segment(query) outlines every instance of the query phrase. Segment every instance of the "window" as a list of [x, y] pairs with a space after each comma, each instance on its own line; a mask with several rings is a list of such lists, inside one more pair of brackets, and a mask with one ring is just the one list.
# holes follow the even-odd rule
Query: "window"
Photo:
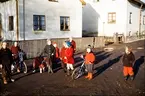
[[33, 15], [33, 30], [36, 31], [45, 31], [45, 26], [46, 28], [45, 23], [45, 16], [43, 15]]
[[116, 13], [114, 12], [110, 13], [108, 13], [108, 23], [116, 23]]
[[2, 16], [0, 12], [0, 26], [2, 22]]
[[129, 24], [132, 24], [132, 12], [130, 12], [129, 17]]
[[9, 16], [9, 31], [13, 31], [14, 29], [14, 24], [13, 20], [14, 20], [13, 16]]
[[145, 25], [145, 14], [143, 17], [143, 25]]
[[63, 31], [69, 31], [70, 29], [70, 18], [69, 17], [65, 17], [61, 16], [60, 19], [60, 30]]
[[94, 0], [94, 2], [99, 2], [101, 0]]
[[48, 0], [54, 2], [58, 2], [58, 0]]

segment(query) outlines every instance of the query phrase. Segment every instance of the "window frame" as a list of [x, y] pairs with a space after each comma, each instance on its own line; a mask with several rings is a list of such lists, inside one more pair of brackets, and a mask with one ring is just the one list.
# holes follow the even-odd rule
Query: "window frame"
[[[33, 26], [33, 31], [46, 31], [46, 18], [45, 15], [33, 15]], [[34, 20], [34, 16], [36, 16], [35, 19], [37, 16], [38, 20], [37, 21], [37, 25], [34, 24], [34, 22], [37, 20]], [[42, 22], [41, 18], [44, 17], [44, 21], [43, 19], [44, 25], [41, 24]], [[36, 26], [38, 26], [39, 29], [35, 30], [34, 26], [35, 27]], [[43, 29], [44, 26], [45, 28]], [[42, 27], [43, 28], [41, 28], [41, 27]]]
[[129, 15], [129, 24], [132, 24], [132, 12], [130, 12]]
[[[70, 31], [70, 16], [60, 16], [60, 27], [60, 31], [66, 31]], [[68, 29], [65, 29], [65, 24], [64, 22], [63, 29], [63, 30], [61, 28], [62, 27], [61, 22], [61, 18], [64, 18], [63, 22], [67, 21], [66, 20], [67, 17], [69, 20]]]
[[50, 2], [58, 2], [58, 0], [47, 0]]
[[14, 31], [14, 16], [10, 16], [8, 17], [9, 19], [8, 23], [9, 21], [9, 31]]
[[143, 15], [143, 25], [145, 25], [145, 15]]
[[[108, 13], [108, 24], [116, 24], [116, 12], [110, 12]], [[114, 16], [113, 15], [115, 15], [115, 20], [113, 19]], [[110, 17], [110, 15], [112, 16]], [[110, 19], [111, 18], [111, 19]]]

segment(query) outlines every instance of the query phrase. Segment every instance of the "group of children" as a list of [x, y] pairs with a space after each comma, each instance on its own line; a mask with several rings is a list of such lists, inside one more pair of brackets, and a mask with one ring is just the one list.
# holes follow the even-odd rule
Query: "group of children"
[[[50, 56], [46, 55], [46, 57], [44, 58], [42, 58], [42, 60], [46, 60], [47, 62], [46, 58], [49, 58], [49, 62], [48, 62], [51, 66], [50, 65], [51, 71], [49, 71], [53, 73], [52, 68], [52, 62], [55, 63], [59, 63], [57, 62], [61, 61], [61, 66], [66, 74], [67, 71], [67, 75], [71, 75], [72, 71], [74, 70], [74, 66], [73, 66], [75, 62], [74, 58], [74, 54], [76, 50], [76, 44], [74, 40], [71, 39], [73, 38], [69, 38], [69, 40], [64, 42], [63, 43], [63, 47], [59, 50], [58, 46], [57, 46], [56, 42], [53, 42], [53, 43], [49, 40], [47, 40], [49, 46], [50, 45], [54, 47], [54, 48], [49, 48], [49, 47], [47, 48], [51, 50], [51, 53], [47, 52], [49, 53], [47, 54], [55, 54]], [[127, 80], [128, 76], [130, 76], [132, 81], [134, 79], [133, 64], [135, 60], [135, 57], [133, 53], [131, 48], [129, 47], [125, 47], [125, 55], [124, 53], [122, 61], [123, 63], [123, 72], [125, 80]], [[88, 49], [87, 47], [85, 55], [81, 55], [81, 58], [83, 58], [85, 62], [85, 66], [87, 70], [88, 74], [84, 77], [90, 80], [93, 78], [93, 67], [95, 59], [95, 56], [93, 52], [92, 51], [90, 46], [88, 46]], [[41, 74], [43, 69], [44, 71], [44, 64], [42, 64], [38, 67], [40, 68], [40, 72]], [[36, 65], [35, 62], [36, 61], [34, 58], [34, 64], [32, 65]], [[45, 50], [47, 49], [46, 45], [45, 47]], [[46, 51], [44, 51], [42, 52], [47, 53]], [[56, 50], [54, 51], [52, 51], [52, 49]], [[53, 56], [53, 59], [50, 57]], [[39, 63], [41, 63], [40, 61]]]
[[[52, 70], [54, 62], [56, 65], [59, 62], [61, 62], [61, 66], [63, 69], [65, 73], [67, 73], [68, 76], [71, 75], [71, 74], [74, 69], [74, 65], [75, 61], [74, 58], [74, 54], [76, 51], [76, 44], [74, 40], [73, 41], [71, 37], [70, 37], [68, 41], [64, 41], [63, 44], [62, 48], [60, 50], [58, 47], [56, 43], [57, 42], [53, 42], [49, 39], [47, 40], [47, 44], [44, 49], [44, 51], [42, 52], [44, 56], [43, 58], [42, 56], [40, 62], [37, 62], [40, 64], [39, 67], [39, 69], [41, 74], [44, 70], [45, 72], [45, 66], [50, 65], [50, 69], [48, 68], [48, 72], [50, 70], [50, 72], [53, 73], [53, 70]], [[93, 69], [93, 65], [95, 60], [95, 56], [91, 50], [91, 48], [89, 45], [86, 51], [86, 54], [81, 56], [83, 59], [84, 57], [86, 69], [88, 70], [88, 75], [85, 77], [90, 80], [94, 77], [92, 75]], [[34, 69], [33, 72], [35, 72], [37, 60], [38, 57], [33, 60], [33, 65]], [[45, 62], [45, 63], [43, 62], [44, 60]]]
[[[63, 47], [59, 50], [58, 46], [57, 46], [56, 42], [53, 42], [49, 39], [47, 40], [47, 44], [41, 54], [42, 55], [44, 56], [38, 59], [40, 60], [36, 60], [39, 58], [35, 58], [33, 61], [33, 68], [34, 68], [33, 72], [35, 72], [36, 66], [37, 64], [35, 63], [39, 63], [38, 66], [41, 74], [44, 71], [46, 66], [48, 67], [48, 71], [52, 73], [53, 73], [53, 68], [52, 70], [53, 64], [53, 63], [57, 63], [61, 61], [61, 66], [66, 74], [66, 71], [68, 76], [71, 75], [72, 71], [74, 70], [74, 66], [73, 66], [75, 62], [74, 58], [74, 54], [76, 51], [76, 44], [74, 40], [70, 37], [68, 41], [64, 41], [63, 43]], [[2, 66], [2, 75], [4, 82], [4, 84], [8, 84], [7, 83], [6, 77], [8, 76], [11, 81], [13, 81], [15, 80], [11, 78], [11, 74], [10, 70], [11, 70], [10, 66], [13, 60], [12, 59], [18, 60], [18, 53], [20, 49], [19, 48], [17, 43], [16, 41], [12, 47], [11, 46], [11, 51], [8, 47], [7, 49], [7, 44], [8, 43], [4, 42], [2, 43], [2, 47], [0, 51], [0, 59]], [[131, 48], [130, 47], [126, 47], [125, 50], [125, 54], [124, 54], [122, 59], [123, 67], [123, 72], [125, 80], [127, 80], [129, 75], [130, 76], [132, 81], [134, 78], [133, 66], [135, 59], [135, 57], [133, 53]], [[89, 80], [91, 80], [93, 77], [93, 67], [95, 59], [95, 56], [93, 52], [92, 51], [90, 46], [87, 47], [85, 55], [81, 55], [81, 58], [83, 58], [85, 63], [85, 67], [86, 67], [88, 74], [84, 77], [87, 78]], [[19, 66], [17, 69], [17, 72], [20, 72]], [[50, 66], [47, 66], [48, 65]]]

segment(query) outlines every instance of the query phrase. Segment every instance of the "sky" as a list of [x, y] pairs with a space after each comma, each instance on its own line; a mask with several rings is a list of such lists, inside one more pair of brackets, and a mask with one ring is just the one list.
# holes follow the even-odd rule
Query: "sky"
[[143, 1], [145, 4], [145, 0], [140, 0]]

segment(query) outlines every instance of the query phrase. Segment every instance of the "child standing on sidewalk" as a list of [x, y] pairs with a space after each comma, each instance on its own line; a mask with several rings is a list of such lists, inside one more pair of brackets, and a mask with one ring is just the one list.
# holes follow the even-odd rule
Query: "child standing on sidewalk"
[[128, 78], [128, 74], [131, 78], [132, 81], [134, 78], [133, 66], [134, 60], [135, 62], [135, 57], [133, 53], [131, 48], [129, 47], [125, 47], [125, 53], [122, 60], [123, 64], [123, 69], [124, 79], [127, 80]]
[[[93, 77], [93, 65], [95, 60], [95, 56], [91, 50], [91, 48], [89, 46], [86, 51], [87, 51], [85, 57], [84, 56], [85, 62], [85, 66], [88, 72], [88, 75], [84, 77], [87, 78], [89, 80], [91, 80]], [[81, 57], [83, 58], [83, 54]]]

